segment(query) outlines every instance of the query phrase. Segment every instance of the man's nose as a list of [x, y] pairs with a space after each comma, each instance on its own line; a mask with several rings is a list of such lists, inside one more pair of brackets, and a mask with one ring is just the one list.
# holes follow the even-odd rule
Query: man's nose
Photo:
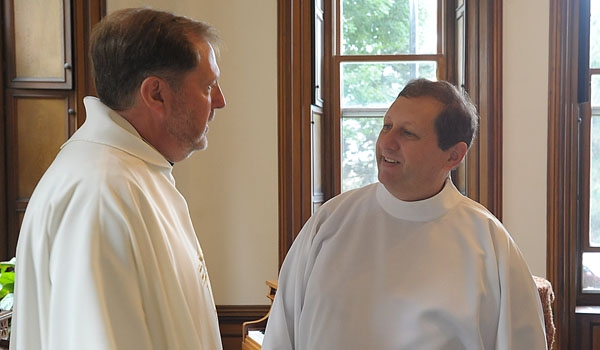
[[391, 131], [387, 131], [389, 132], [384, 132], [379, 134], [378, 142], [382, 149], [385, 149], [396, 150], [400, 147], [398, 141]]
[[224, 95], [221, 89], [219, 84], [218, 83], [213, 91], [212, 102], [212, 108], [215, 109], [219, 109], [225, 107], [226, 103]]

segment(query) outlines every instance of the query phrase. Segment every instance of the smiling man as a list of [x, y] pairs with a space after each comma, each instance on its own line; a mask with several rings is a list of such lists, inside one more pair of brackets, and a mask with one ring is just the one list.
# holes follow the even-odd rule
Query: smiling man
[[481, 205], [460, 194], [450, 179], [450, 172], [460, 164], [472, 142], [478, 125], [478, 115], [470, 100], [449, 83], [420, 79], [409, 82], [386, 113], [376, 147], [380, 182], [336, 196], [322, 206], [307, 222], [294, 242], [281, 268], [279, 286], [269, 319], [262, 349], [320, 349], [337, 350], [360, 349], [546, 349], [543, 313], [534, 280], [519, 250], [502, 224]]
[[219, 40], [214, 28], [206, 23], [160, 11], [145, 8], [120, 10], [107, 16], [95, 27], [91, 37], [90, 54], [98, 97], [85, 97], [86, 122], [66, 143], [37, 186], [27, 207], [17, 246], [16, 281], [11, 348], [20, 350], [67, 349], [222, 349], [216, 311], [203, 254], [190, 218], [186, 201], [176, 187], [172, 172], [173, 164], [207, 147], [208, 123], [214, 118], [215, 110], [226, 106], [218, 81], [220, 73], [215, 54]]

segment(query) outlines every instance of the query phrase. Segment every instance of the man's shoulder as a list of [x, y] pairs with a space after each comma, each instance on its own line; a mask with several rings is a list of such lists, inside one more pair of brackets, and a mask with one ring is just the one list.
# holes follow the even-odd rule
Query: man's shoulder
[[496, 217], [489, 209], [479, 202], [469, 197], [460, 194], [460, 199], [457, 204], [456, 207], [474, 216], [479, 217], [492, 219], [494, 220], [498, 220]]
[[129, 196], [137, 192], [143, 193], [148, 184], [155, 184], [160, 172], [143, 161], [120, 150], [103, 145], [86, 142], [76, 142], [63, 148], [41, 178], [36, 187], [32, 196], [32, 202], [61, 202], [67, 200], [74, 203], [77, 199], [89, 201], [107, 198], [117, 198]]
[[361, 204], [368, 200], [375, 198], [378, 183], [372, 183], [360, 188], [349, 190], [333, 197], [324, 203], [322, 207], [332, 211], [339, 207], [356, 206]]

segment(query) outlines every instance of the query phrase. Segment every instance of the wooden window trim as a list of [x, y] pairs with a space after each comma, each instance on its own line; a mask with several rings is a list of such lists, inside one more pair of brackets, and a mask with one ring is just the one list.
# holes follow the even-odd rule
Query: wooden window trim
[[305, 174], [309, 169], [310, 156], [309, 152], [296, 152], [296, 150], [307, 150], [307, 142], [301, 137], [307, 135], [306, 124], [302, 122], [303, 108], [302, 101], [311, 98], [310, 83], [302, 84], [310, 70], [310, 50], [305, 49], [304, 41], [310, 42], [311, 27], [305, 23], [311, 23], [311, 2], [306, 0], [278, 0], [278, 128], [279, 218], [279, 250], [280, 264], [295, 236], [310, 215], [310, 174]]
[[582, 159], [589, 159], [590, 143], [589, 137], [591, 112], [589, 103], [578, 98], [578, 94], [588, 94], [589, 81], [580, 81], [578, 74], [585, 71], [588, 75], [587, 45], [581, 43], [590, 40], [587, 36], [586, 19], [581, 16], [580, 7], [589, 5], [589, 0], [551, 0], [550, 5], [550, 21], [548, 134], [547, 245], [547, 277], [552, 283], [556, 298], [553, 307], [557, 336], [556, 343], [558, 349], [578, 348], [583, 344], [594, 343], [598, 338], [589, 337], [592, 324], [598, 322], [598, 313], [582, 314], [575, 312], [578, 306], [598, 306], [598, 295], [582, 294], [581, 289], [582, 275], [581, 256], [583, 251], [599, 251], [588, 244], [589, 218], [589, 164]]
[[75, 87], [77, 99], [75, 102], [75, 112], [77, 120], [77, 127], [79, 128], [85, 120], [85, 109], [83, 103], [83, 97], [90, 95], [96, 95], [94, 81], [91, 72], [91, 63], [88, 57], [90, 39], [92, 28], [107, 14], [106, 0], [87, 0], [83, 1], [75, 1], [73, 8], [73, 27], [75, 32], [79, 34], [74, 36], [74, 45], [77, 58], [73, 68], [75, 73]]
[[577, 215], [577, 159], [578, 141], [575, 136], [578, 125], [577, 86], [577, 51], [578, 39], [577, 34], [578, 0], [551, 0], [550, 5], [550, 27], [548, 113], [548, 164], [547, 215], [547, 278], [552, 284], [556, 298], [553, 306], [557, 349], [565, 349], [574, 348], [575, 338], [576, 277], [576, 268], [578, 264], [576, 251], [578, 226]]
[[479, 202], [491, 211], [498, 219], [502, 220], [502, 112], [502, 0], [486, 0], [482, 1], [464, 0], [467, 7], [465, 39], [467, 43], [465, 80], [466, 84], [465, 88], [478, 109], [480, 116], [479, 132], [475, 141], [469, 152], [467, 160], [468, 164], [467, 191], [468, 196]]

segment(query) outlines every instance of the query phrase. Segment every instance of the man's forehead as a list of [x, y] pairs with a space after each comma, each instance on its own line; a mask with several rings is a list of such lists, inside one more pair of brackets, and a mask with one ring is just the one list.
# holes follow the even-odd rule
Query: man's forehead
[[429, 96], [413, 97], [407, 98], [409, 97], [399, 96], [386, 112], [383, 119], [390, 119], [394, 117], [405, 117], [409, 119], [425, 119], [430, 116], [437, 117], [443, 108], [443, 104]]

